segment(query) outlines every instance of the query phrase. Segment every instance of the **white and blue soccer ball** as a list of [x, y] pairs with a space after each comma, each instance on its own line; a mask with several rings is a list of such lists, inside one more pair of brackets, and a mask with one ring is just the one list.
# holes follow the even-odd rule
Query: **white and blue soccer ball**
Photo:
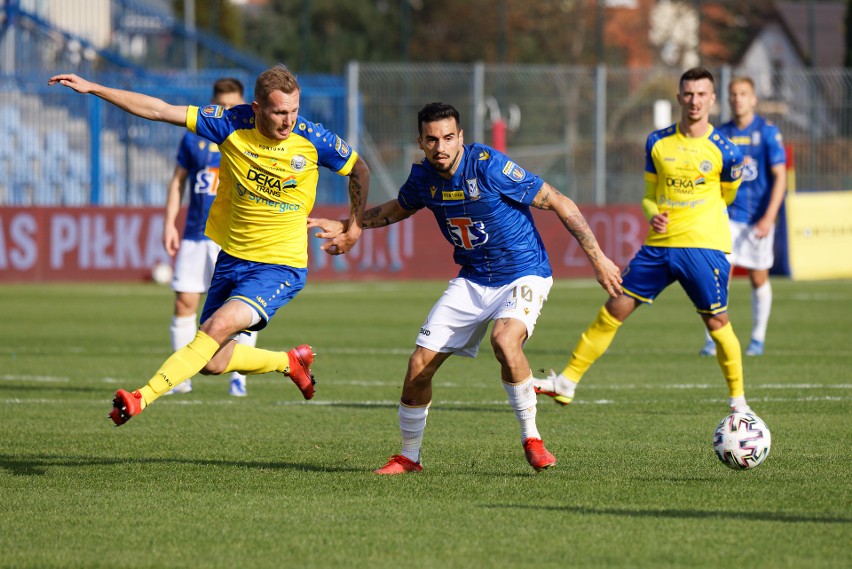
[[171, 283], [173, 276], [173, 269], [170, 264], [159, 262], [152, 267], [151, 272], [151, 279], [156, 283], [160, 285], [167, 285]]
[[734, 413], [721, 420], [714, 433], [714, 449], [718, 459], [728, 467], [738, 470], [755, 468], [767, 458], [771, 447], [771, 434], [765, 423], [758, 417], [752, 413]]

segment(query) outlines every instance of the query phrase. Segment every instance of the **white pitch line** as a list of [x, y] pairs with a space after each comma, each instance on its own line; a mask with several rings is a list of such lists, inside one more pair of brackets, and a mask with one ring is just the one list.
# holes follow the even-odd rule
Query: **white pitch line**
[[29, 375], [12, 375], [8, 374], [6, 375], [0, 375], [0, 380], [11, 381], [47, 382], [52, 383], [62, 383], [70, 381], [70, 378], [66, 377], [45, 376]]

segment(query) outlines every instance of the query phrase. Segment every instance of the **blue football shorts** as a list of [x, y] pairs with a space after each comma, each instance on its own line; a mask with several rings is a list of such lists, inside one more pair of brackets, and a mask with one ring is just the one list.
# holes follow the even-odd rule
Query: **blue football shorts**
[[667, 286], [678, 281], [700, 314], [717, 314], [727, 311], [728, 283], [730, 272], [730, 264], [723, 252], [714, 249], [658, 247], [643, 245], [624, 271], [622, 286], [626, 294], [642, 302], [650, 304]]
[[279, 309], [292, 300], [305, 285], [308, 269], [243, 260], [221, 251], [218, 257], [213, 277], [209, 288], [200, 320], [202, 324], [217, 310], [228, 301], [235, 299], [244, 302], [254, 309], [261, 317], [260, 321], [248, 329], [253, 330], [261, 330]]

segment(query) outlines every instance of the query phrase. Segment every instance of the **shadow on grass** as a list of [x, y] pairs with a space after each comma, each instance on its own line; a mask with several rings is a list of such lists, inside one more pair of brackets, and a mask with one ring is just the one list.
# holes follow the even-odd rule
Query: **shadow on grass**
[[36, 455], [28, 456], [14, 456], [0, 453], [0, 469], [4, 470], [15, 476], [39, 476], [47, 474], [49, 468], [54, 467], [73, 468], [80, 467], [143, 464], [183, 464], [203, 466], [214, 466], [259, 469], [271, 469], [317, 472], [345, 472], [362, 473], [363, 469], [351, 467], [327, 467], [311, 464], [277, 461], [273, 462], [226, 460], [195, 458], [135, 458], [129, 459], [77, 456]]
[[486, 505], [485, 508], [502, 509], [537, 510], [559, 512], [583, 515], [595, 515], [614, 516], [630, 518], [660, 518], [683, 519], [714, 519], [760, 521], [791, 523], [814, 523], [847, 524], [852, 523], [852, 518], [838, 517], [829, 517], [817, 515], [793, 514], [779, 512], [715, 511], [687, 510], [670, 509], [652, 510], [636, 510], [617, 508], [595, 508], [579, 506], [547, 506], [511, 504], [504, 505]]

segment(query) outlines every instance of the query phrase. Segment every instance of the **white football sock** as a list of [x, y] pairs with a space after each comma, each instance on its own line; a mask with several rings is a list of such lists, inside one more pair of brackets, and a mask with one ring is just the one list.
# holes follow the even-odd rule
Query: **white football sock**
[[176, 351], [190, 343], [195, 337], [197, 330], [196, 315], [178, 317], [180, 316], [173, 316], [170, 327], [171, 346], [173, 351]]
[[751, 338], [764, 343], [773, 299], [772, 290], [769, 279], [762, 285], [752, 290], [753, 325]]
[[535, 420], [536, 414], [536, 396], [533, 386], [533, 378], [531, 373], [528, 378], [520, 383], [515, 384], [503, 383], [503, 386], [509, 398], [510, 405], [513, 409], [521, 427], [521, 443], [528, 438], [541, 438], [536, 426]]
[[744, 396], [739, 396], [737, 397], [729, 397], [729, 405], [732, 411], [732, 412], [743, 413], [750, 413], [752, 408], [748, 405]]
[[414, 407], [407, 406], [400, 403], [398, 411], [399, 426], [402, 439], [402, 455], [411, 460], [418, 463], [420, 462], [420, 453], [422, 444], [423, 434], [425, 429], [429, 405]]

